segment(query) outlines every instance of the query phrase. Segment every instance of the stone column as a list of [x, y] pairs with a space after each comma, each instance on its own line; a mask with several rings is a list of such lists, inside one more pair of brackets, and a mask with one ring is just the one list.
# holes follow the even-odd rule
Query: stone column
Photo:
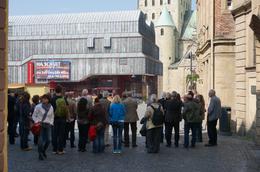
[[256, 48], [255, 46], [256, 50], [256, 86], [257, 94], [256, 92], [257, 99], [256, 106], [257, 104], [256, 119], [256, 134], [255, 139], [257, 147], [258, 146], [260, 146], [260, 40], [256, 40]]
[[7, 16], [8, 12], [7, 11], [7, 0], [0, 0], [0, 79], [1, 77], [0, 84], [0, 135], [0, 172], [6, 172], [8, 168], [7, 167], [7, 130], [6, 126], [7, 114], [7, 32], [7, 21], [8, 23]]

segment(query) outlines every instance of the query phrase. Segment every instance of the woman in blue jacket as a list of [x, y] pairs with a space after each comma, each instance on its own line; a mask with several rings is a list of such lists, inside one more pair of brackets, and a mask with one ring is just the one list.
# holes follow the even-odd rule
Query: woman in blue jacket
[[112, 125], [113, 131], [113, 152], [114, 154], [119, 153], [119, 154], [122, 153], [122, 133], [124, 126], [125, 112], [125, 108], [121, 101], [120, 97], [117, 94], [113, 99], [111, 106], [110, 105], [109, 116], [110, 124]]

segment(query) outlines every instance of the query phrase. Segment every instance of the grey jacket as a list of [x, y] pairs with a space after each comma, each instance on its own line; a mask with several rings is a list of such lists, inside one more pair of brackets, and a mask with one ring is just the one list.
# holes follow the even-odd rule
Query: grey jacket
[[220, 99], [216, 96], [212, 96], [214, 97], [211, 97], [210, 102], [208, 109], [208, 121], [212, 121], [216, 120], [221, 117], [221, 103]]
[[137, 112], [137, 109], [138, 105], [136, 101], [132, 98], [128, 97], [129, 98], [126, 98], [123, 102], [124, 105], [126, 110], [125, 122], [137, 122], [139, 120]]

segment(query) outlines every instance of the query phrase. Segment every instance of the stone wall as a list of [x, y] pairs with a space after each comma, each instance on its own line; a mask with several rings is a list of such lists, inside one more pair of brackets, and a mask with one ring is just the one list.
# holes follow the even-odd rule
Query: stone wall
[[6, 48], [7, 42], [7, 0], [0, 0], [0, 79], [1, 77], [0, 84], [0, 134], [0, 172], [4, 172], [7, 171], [7, 145], [6, 134], [7, 134], [6, 130], [6, 126], [7, 106], [7, 77], [7, 61], [6, 57], [7, 53], [7, 46]]

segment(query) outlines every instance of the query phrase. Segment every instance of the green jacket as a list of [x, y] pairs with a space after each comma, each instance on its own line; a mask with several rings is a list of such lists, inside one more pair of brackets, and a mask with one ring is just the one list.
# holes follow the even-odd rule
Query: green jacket
[[200, 104], [195, 102], [196, 101], [187, 101], [189, 102], [185, 102], [184, 105], [183, 113], [183, 117], [186, 122], [193, 123], [197, 123], [201, 122], [202, 119], [201, 114], [201, 108]]

